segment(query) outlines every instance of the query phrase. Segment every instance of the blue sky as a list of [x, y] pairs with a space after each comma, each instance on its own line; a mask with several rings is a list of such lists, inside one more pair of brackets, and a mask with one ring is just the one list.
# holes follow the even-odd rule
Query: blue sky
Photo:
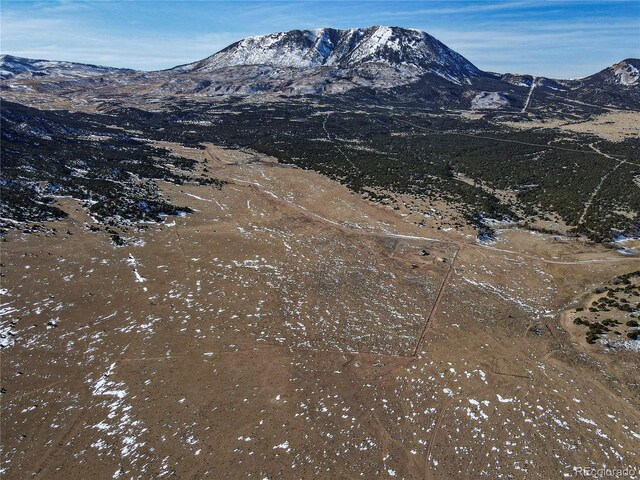
[[500, 72], [515, 72], [566, 78], [588, 75], [625, 58], [640, 57], [640, 0], [532, 0], [366, 1], [195, 1], [70, 1], [33, 1], [3, 0], [0, 4], [0, 52], [26, 57], [65, 60], [141, 69], [161, 69], [201, 59], [246, 36], [289, 30], [330, 26], [338, 28], [364, 27], [378, 24], [418, 28], [426, 31], [466, 57], [480, 68]]

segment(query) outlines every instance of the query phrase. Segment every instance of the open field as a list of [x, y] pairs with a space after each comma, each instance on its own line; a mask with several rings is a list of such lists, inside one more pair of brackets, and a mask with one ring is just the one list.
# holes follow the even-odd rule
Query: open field
[[621, 141], [627, 139], [635, 139], [640, 137], [640, 127], [638, 124], [638, 112], [626, 112], [613, 110], [600, 115], [595, 115], [591, 118], [584, 120], [580, 120], [569, 122], [565, 120], [553, 119], [548, 119], [544, 121], [532, 121], [506, 122], [510, 127], [527, 129], [532, 128], [556, 128], [573, 132], [592, 134], [610, 141]]
[[161, 144], [197, 161], [197, 173], [228, 181], [222, 187], [158, 182], [168, 202], [191, 207], [193, 214], [145, 224], [149, 228], [115, 227], [125, 244], [117, 247], [103, 231], [89, 231], [94, 220], [70, 197], [56, 199], [69, 217], [49, 225], [58, 231], [29, 234], [11, 230], [3, 243], [2, 352], [2, 470], [4, 478], [80, 479], [85, 478], [563, 478], [577, 466], [638, 466], [640, 437], [640, 387], [637, 376], [637, 353], [590, 345], [562, 319], [591, 292], [614, 277], [638, 269], [639, 259], [584, 241], [514, 229], [499, 230], [494, 243], [477, 243], [469, 232], [421, 227], [406, 210], [372, 203], [321, 174], [281, 164], [253, 152], [207, 146], [205, 150], [188, 149], [174, 143]]

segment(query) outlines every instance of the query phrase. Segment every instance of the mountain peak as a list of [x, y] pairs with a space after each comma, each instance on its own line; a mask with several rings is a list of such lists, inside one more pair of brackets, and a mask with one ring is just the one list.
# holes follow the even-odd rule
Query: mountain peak
[[634, 86], [639, 84], [640, 78], [640, 61], [637, 59], [626, 59], [612, 66], [613, 73], [618, 83], [625, 86]]
[[616, 86], [620, 86], [624, 88], [631, 87], [640, 87], [640, 59], [632, 58], [627, 58], [597, 73], [579, 80], [589, 83], [594, 83], [595, 85], [606, 84]]
[[369, 64], [376, 64], [417, 73], [434, 73], [456, 83], [467, 82], [470, 77], [482, 74], [472, 63], [425, 32], [414, 29], [377, 25], [365, 28], [345, 29], [321, 28], [309, 30], [298, 30], [248, 37], [201, 61], [180, 68], [184, 71], [208, 72], [227, 67], [261, 65], [280, 68], [311, 69], [322, 67], [356, 68]]

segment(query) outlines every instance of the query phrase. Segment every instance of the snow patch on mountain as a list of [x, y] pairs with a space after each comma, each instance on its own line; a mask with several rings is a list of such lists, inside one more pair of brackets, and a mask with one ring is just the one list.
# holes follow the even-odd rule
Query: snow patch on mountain
[[123, 69], [71, 62], [30, 59], [5, 54], [0, 56], [0, 75], [2, 80], [6, 80], [11, 79], [17, 76], [30, 77], [87, 77], [111, 73], [126, 72], [131, 72], [133, 70]]
[[614, 74], [619, 84], [627, 86], [633, 86], [638, 84], [640, 77], [640, 71], [633, 65], [626, 62], [622, 62], [614, 66]]
[[503, 93], [499, 92], [488, 92], [484, 91], [478, 93], [471, 101], [471, 105], [472, 109], [498, 109], [509, 105], [509, 101]]

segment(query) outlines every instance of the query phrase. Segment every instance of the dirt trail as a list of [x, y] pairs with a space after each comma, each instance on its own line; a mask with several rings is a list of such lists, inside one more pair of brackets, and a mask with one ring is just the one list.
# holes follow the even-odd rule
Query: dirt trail
[[533, 77], [531, 87], [530, 89], [523, 108], [521, 112], [521, 113], [525, 113], [530, 103], [531, 98], [535, 88], [536, 84], [537, 77]]
[[601, 152], [593, 143], [588, 146], [599, 154], [618, 162], [608, 173], [603, 176], [598, 184], [593, 191], [585, 204], [585, 207], [582, 213], [578, 222], [578, 225], [582, 225], [587, 214], [592, 204], [594, 199], [597, 195], [607, 178], [613, 173], [622, 165], [629, 162], [624, 160], [620, 160], [608, 154]]
[[360, 173], [360, 170], [358, 168], [344, 152], [334, 141], [326, 127], [326, 124], [331, 114], [329, 112], [323, 122], [322, 126], [324, 131], [327, 136], [327, 138], [332, 144], [340, 153], [345, 159], [356, 171], [356, 172]]
[[420, 348], [431, 325], [433, 319], [442, 299], [444, 292], [454, 270], [457, 257], [462, 247], [458, 246], [449, 264], [449, 268], [445, 277], [442, 282], [437, 294], [436, 299], [430, 312], [426, 320], [422, 331], [417, 341], [413, 354], [413, 356], [417, 356]]

